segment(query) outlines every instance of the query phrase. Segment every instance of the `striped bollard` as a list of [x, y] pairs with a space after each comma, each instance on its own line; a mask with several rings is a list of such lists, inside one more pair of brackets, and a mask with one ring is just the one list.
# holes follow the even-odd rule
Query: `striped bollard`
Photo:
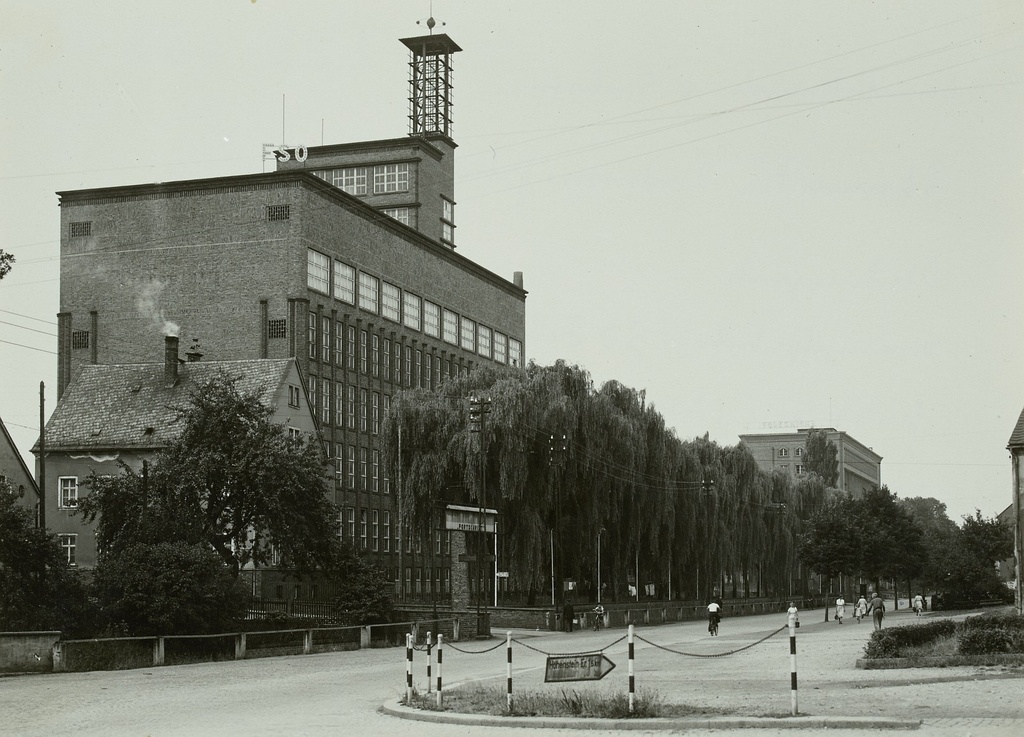
[[635, 706], [635, 690], [634, 667], [634, 624], [628, 625], [628, 713], [633, 714]]
[[406, 702], [407, 706], [412, 706], [413, 680], [412, 666], [413, 662], [413, 655], [412, 634], [407, 632], [406, 641]]
[[797, 618], [795, 613], [790, 613], [788, 618], [790, 648], [791, 680], [791, 715], [794, 716], [798, 715], [797, 678], [796, 653], [796, 622]]
[[506, 637], [507, 663], [506, 673], [507, 679], [506, 705], [508, 713], [511, 714], [512, 710], [512, 632], [507, 630]]
[[431, 691], [432, 687], [432, 635], [431, 631], [427, 631], [426, 638], [427, 664], [426, 669], [427, 691], [428, 695]]
[[437, 637], [437, 670], [436, 693], [436, 703], [438, 708], [442, 708], [442, 673], [443, 651], [442, 647], [443, 641], [443, 634], [439, 633]]

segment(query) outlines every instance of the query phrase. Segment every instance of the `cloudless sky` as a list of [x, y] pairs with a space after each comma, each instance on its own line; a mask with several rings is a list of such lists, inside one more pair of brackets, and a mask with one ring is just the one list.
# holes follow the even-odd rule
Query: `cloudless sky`
[[1017, 1], [821, 2], [811, 0], [614, 3], [600, 0], [397, 0], [78, 2], [0, 0], [0, 246], [18, 259], [0, 286], [0, 414], [25, 456], [38, 435], [38, 384], [46, 381], [48, 415], [56, 400], [56, 314], [59, 310], [59, 191], [262, 172], [262, 144], [316, 145], [407, 135], [407, 50], [397, 39], [422, 34], [430, 12], [464, 51], [454, 56], [458, 251], [508, 279], [523, 270], [528, 291], [526, 356], [544, 364], [562, 358], [588, 369], [597, 385], [612, 378], [642, 390], [683, 440], [707, 433], [721, 445], [735, 445], [740, 434], [824, 425], [844, 430], [882, 455], [882, 481], [902, 497], [932, 496], [944, 501], [953, 520], [976, 509], [991, 517], [1011, 503], [1007, 440], [1024, 403], [1024, 139], [1024, 5]]

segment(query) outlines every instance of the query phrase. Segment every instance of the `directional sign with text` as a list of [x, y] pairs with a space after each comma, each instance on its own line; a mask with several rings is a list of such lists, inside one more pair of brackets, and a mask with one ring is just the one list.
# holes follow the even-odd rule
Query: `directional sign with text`
[[596, 654], [552, 655], [547, 656], [545, 674], [545, 682], [554, 682], [600, 680], [615, 667], [615, 663], [611, 661], [602, 653]]

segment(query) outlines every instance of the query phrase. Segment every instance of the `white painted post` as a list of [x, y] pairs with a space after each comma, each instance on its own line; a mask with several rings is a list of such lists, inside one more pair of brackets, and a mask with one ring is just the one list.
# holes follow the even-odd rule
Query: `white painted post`
[[790, 611], [788, 617], [790, 648], [791, 680], [791, 715], [794, 716], [798, 715], [797, 678], [796, 651], [796, 628], [797, 616], [795, 612]]
[[406, 706], [412, 706], [413, 682], [412, 666], [413, 662], [413, 642], [411, 633], [407, 633], [406, 640]]
[[628, 630], [628, 713], [633, 714], [635, 706], [635, 690], [634, 667], [634, 625], [629, 623]]
[[432, 685], [432, 631], [427, 631], [426, 639], [427, 657], [426, 677], [427, 681], [427, 693], [431, 693]]
[[443, 634], [439, 632], [437, 639], [437, 671], [436, 694], [436, 703], [439, 709], [442, 707], [442, 673], [443, 651], [442, 647], [443, 643]]
[[512, 632], [507, 630], [506, 637], [507, 663], [506, 671], [507, 685], [506, 705], [508, 713], [511, 714], [513, 705], [512, 700]]

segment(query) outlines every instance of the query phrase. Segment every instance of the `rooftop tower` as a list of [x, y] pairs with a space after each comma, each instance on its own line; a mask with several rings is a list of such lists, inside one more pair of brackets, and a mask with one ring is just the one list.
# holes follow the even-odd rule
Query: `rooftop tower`
[[439, 135], [452, 140], [452, 55], [462, 50], [447, 34], [432, 35], [432, 31], [436, 23], [432, 17], [425, 23], [431, 31], [430, 35], [400, 39], [410, 49], [410, 114], [410, 135], [417, 136]]

